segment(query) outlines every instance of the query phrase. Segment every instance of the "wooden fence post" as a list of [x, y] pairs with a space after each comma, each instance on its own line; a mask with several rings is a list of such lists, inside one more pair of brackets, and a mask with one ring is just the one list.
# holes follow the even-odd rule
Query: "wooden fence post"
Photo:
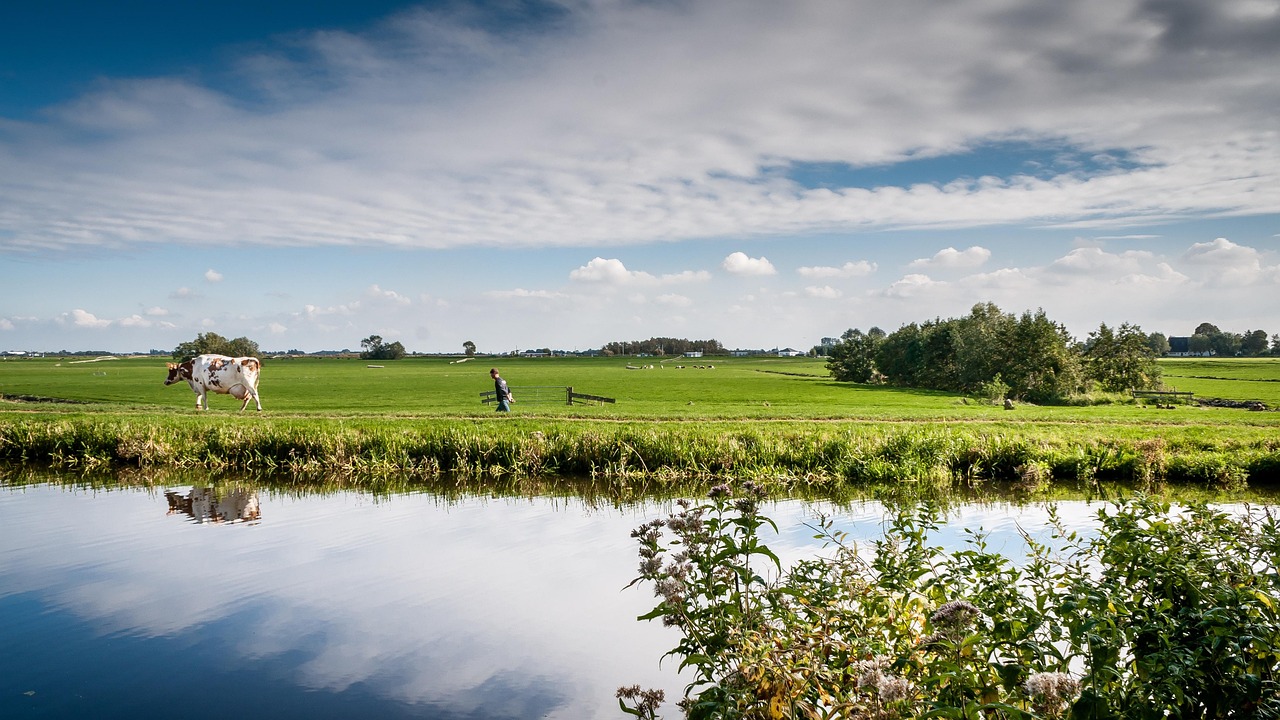
[[566, 387], [567, 395], [567, 405], [572, 406], [573, 400], [573, 387], [571, 386]]

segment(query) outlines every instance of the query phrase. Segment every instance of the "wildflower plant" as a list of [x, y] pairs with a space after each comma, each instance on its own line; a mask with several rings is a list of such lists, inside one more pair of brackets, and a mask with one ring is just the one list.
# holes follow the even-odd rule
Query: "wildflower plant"
[[[990, 549], [982, 532], [971, 533], [964, 548], [948, 553], [928, 542], [942, 515], [932, 506], [901, 508], [886, 521], [885, 533], [864, 552], [826, 518], [814, 527], [831, 552], [785, 569], [758, 537], [759, 528], [773, 523], [759, 513], [760, 488], [745, 484], [735, 498], [727, 486], [717, 486], [706, 503], [683, 502], [669, 518], [648, 523], [634, 533], [640, 544], [640, 581], [652, 584], [660, 604], [642, 618], [680, 627], [684, 638], [670, 651], [693, 676], [679, 705], [687, 718], [847, 718], [885, 720], [893, 718], [1280, 718], [1280, 525], [1267, 513], [1223, 514], [1199, 505], [1174, 513], [1169, 505], [1145, 497], [1121, 502], [1099, 512], [1100, 533], [1086, 538], [1064, 529], [1051, 509], [1052, 537], [1043, 543], [1024, 535], [1028, 555], [1020, 565]], [[637, 689], [619, 701], [632, 715], [657, 718], [657, 704], [642, 704]], [[769, 580], [756, 568], [767, 565]]]

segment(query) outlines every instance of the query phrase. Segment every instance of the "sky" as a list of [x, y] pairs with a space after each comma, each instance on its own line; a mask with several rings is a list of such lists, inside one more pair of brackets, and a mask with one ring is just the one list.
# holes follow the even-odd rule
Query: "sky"
[[579, 350], [652, 337], [714, 338], [729, 348], [807, 348], [845, 331], [961, 316], [983, 301], [1015, 314], [1041, 309], [1081, 340], [1103, 323], [1185, 336], [1204, 321], [1230, 332], [1280, 328], [1280, 0], [951, 0], [789, 0], [552, 0], [173, 3], [52, 1], [0, 5], [0, 350], [169, 350], [203, 332], [251, 338], [265, 351], [355, 349], [372, 334], [416, 352], [459, 352], [469, 340], [484, 354], [543, 348]]

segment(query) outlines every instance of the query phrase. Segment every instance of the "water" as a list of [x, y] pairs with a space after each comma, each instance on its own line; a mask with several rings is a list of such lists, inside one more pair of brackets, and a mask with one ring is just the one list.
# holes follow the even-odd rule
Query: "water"
[[[637, 572], [632, 528], [673, 509], [665, 502], [600, 507], [578, 499], [475, 497], [449, 500], [427, 493], [376, 498], [359, 492], [295, 496], [266, 491], [213, 494], [201, 488], [92, 490], [44, 483], [0, 489], [0, 718], [143, 717], [529, 719], [622, 718], [613, 694], [620, 684], [662, 688], [675, 700], [684, 686], [671, 661], [658, 663], [679, 637], [660, 623], [635, 621], [656, 603], [647, 586], [623, 590]], [[817, 512], [835, 513], [841, 528], [862, 539], [878, 536], [884, 508], [871, 501], [833, 508], [789, 501], [765, 508], [782, 532], [767, 542], [786, 561], [819, 551], [809, 526]], [[1020, 552], [1019, 526], [1041, 533], [1048, 513], [1043, 505], [986, 504], [960, 506], [936, 541], [952, 547], [963, 542], [965, 528], [987, 528], [993, 548]], [[1086, 528], [1100, 505], [1078, 502], [1058, 505], [1069, 524]]]

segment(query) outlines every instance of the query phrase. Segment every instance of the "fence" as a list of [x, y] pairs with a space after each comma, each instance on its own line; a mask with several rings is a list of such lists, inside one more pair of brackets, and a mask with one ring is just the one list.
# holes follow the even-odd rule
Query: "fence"
[[[592, 403], [599, 404], [615, 404], [617, 399], [575, 392], [572, 386], [511, 386], [509, 390], [518, 403], [537, 404], [563, 403], [567, 405]], [[496, 402], [496, 391], [491, 390], [480, 393], [482, 403], [487, 405]]]

